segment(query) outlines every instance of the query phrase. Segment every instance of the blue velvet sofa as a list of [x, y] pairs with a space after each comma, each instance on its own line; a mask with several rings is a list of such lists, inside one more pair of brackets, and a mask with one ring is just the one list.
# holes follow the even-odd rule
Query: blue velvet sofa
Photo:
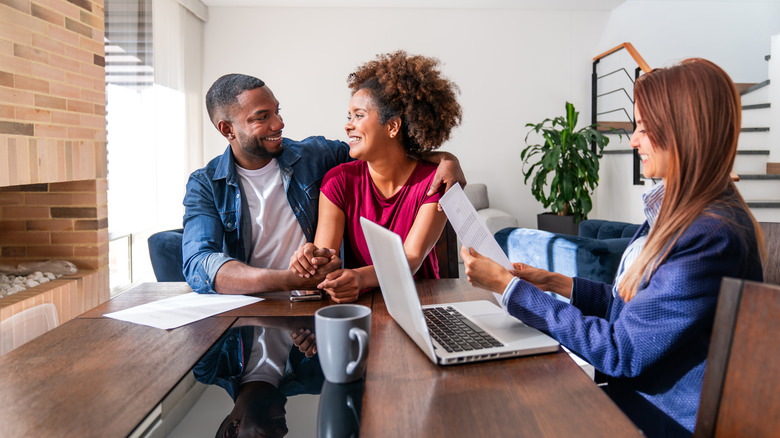
[[511, 262], [519, 262], [569, 276], [576, 276], [611, 284], [615, 275], [622, 255], [640, 225], [621, 222], [598, 220], [586, 220], [579, 223], [579, 236], [559, 234], [534, 229], [518, 228], [504, 228], [494, 235]]

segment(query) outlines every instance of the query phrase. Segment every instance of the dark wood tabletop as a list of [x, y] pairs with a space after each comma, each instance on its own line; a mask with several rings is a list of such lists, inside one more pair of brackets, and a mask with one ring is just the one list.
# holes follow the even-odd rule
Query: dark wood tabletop
[[[371, 337], [361, 424], [361, 435], [369, 437], [413, 437], [495, 436], [534, 437], [548, 436], [567, 437], [641, 436], [636, 427], [609, 398], [573, 361], [563, 350], [547, 354], [462, 365], [440, 366], [433, 364], [389, 315], [380, 294], [374, 297]], [[495, 302], [490, 293], [471, 287], [465, 280], [448, 279], [418, 282], [418, 290], [422, 304], [484, 299]]]
[[[171, 330], [162, 330], [103, 317], [107, 313], [192, 291], [185, 283], [144, 283], [124, 293], [1, 357], [0, 362], [0, 426], [3, 436], [78, 437], [126, 436], [137, 426], [231, 325], [264, 317], [287, 316], [312, 316], [318, 308], [335, 304], [330, 300], [290, 303], [288, 291], [261, 295], [266, 300]], [[361, 421], [362, 437], [435, 436], [640, 436], [635, 426], [562, 350], [548, 354], [463, 365], [436, 366], [427, 358], [387, 313], [380, 291], [364, 294], [357, 303], [373, 307], [372, 329]], [[472, 287], [464, 280], [448, 279], [417, 282], [422, 304], [483, 299], [494, 301], [490, 293]]]
[[123, 310], [143, 304], [192, 292], [192, 290], [186, 282], [163, 282], [159, 283], [142, 283], [114, 297], [108, 301], [93, 308], [76, 317], [78, 318], [102, 318], [104, 314]]
[[[104, 314], [122, 310], [150, 302], [192, 292], [191, 288], [184, 282], [170, 282], [166, 283], [142, 283], [106, 302], [82, 314], [78, 318], [102, 318]], [[318, 309], [335, 303], [327, 298], [317, 301], [290, 302], [290, 291], [261, 293], [254, 295], [264, 300], [220, 314], [221, 317], [283, 316], [312, 316]], [[371, 307], [372, 293], [360, 297], [356, 303]]]
[[212, 317], [172, 330], [163, 330], [110, 319], [74, 319], [0, 357], [0, 435], [24, 437], [123, 437], [131, 433], [233, 322], [233, 318]]

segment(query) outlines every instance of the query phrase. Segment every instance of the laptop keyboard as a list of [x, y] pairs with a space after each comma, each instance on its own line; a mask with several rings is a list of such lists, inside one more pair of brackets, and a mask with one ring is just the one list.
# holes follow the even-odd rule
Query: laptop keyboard
[[423, 310], [427, 325], [432, 336], [449, 352], [457, 352], [504, 346], [503, 344], [461, 314], [451, 306], [442, 306], [440, 307], [424, 308]]

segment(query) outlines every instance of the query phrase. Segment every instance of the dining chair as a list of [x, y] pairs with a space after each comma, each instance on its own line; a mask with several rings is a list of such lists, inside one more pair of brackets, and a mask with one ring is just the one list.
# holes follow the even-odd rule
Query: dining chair
[[158, 232], [150, 236], [147, 241], [151, 263], [156, 278], [158, 282], [181, 282], [186, 281], [182, 272], [183, 264], [182, 245], [183, 229], [177, 229]]
[[694, 437], [776, 437], [780, 428], [780, 350], [780, 345], [777, 341], [780, 330], [780, 286], [771, 284], [724, 278], [721, 285], [703, 382], [703, 386]]
[[448, 220], [434, 248], [438, 260], [439, 268], [439, 274], [440, 278], [459, 278], [459, 250], [457, 240], [457, 234]]
[[759, 222], [762, 231], [767, 255], [763, 265], [764, 282], [774, 284], [780, 284], [780, 223], [774, 222]]

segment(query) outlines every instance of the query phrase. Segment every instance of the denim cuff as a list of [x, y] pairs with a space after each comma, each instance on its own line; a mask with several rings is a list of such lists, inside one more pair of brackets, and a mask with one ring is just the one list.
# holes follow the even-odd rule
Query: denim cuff
[[214, 253], [207, 255], [203, 262], [203, 265], [207, 275], [209, 283], [212, 289], [215, 279], [217, 273], [221, 266], [227, 262], [235, 259], [226, 255], [223, 253]]

